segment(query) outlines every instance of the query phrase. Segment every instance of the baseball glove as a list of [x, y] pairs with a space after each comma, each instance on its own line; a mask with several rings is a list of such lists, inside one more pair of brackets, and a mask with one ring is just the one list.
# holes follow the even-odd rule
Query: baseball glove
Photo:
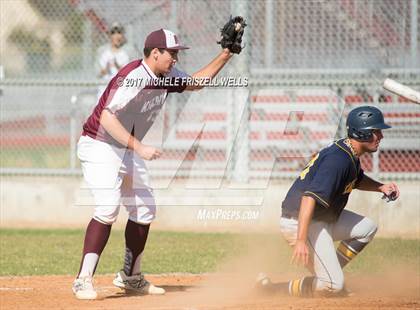
[[222, 36], [221, 40], [216, 43], [221, 44], [222, 48], [227, 48], [233, 53], [239, 54], [245, 46], [242, 46], [242, 37], [244, 33], [244, 29], [247, 25], [243, 17], [239, 16], [234, 17], [234, 19], [231, 15], [229, 20], [224, 26], [221, 30], [221, 36]]

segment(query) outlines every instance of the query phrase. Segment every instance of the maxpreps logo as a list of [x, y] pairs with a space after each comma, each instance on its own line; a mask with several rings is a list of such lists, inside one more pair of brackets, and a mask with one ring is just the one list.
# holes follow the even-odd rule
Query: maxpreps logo
[[[154, 107], [163, 105], [166, 97], [166, 92], [163, 92], [159, 95], [155, 96], [151, 99], [145, 102], [140, 112], [141, 113], [145, 113], [153, 109]], [[154, 92], [156, 91], [152, 91], [152, 93]]]

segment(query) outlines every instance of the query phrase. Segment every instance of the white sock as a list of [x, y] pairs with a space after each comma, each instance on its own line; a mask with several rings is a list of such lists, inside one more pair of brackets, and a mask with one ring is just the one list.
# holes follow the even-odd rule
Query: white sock
[[82, 267], [79, 275], [78, 278], [87, 277], [92, 277], [96, 266], [98, 262], [99, 258], [98, 254], [94, 253], [87, 253], [84, 257]]

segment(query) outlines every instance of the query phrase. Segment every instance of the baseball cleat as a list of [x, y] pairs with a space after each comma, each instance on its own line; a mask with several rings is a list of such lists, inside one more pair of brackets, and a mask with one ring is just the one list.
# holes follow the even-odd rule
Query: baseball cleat
[[92, 277], [84, 277], [80, 278], [77, 278], [73, 283], [72, 289], [77, 299], [86, 300], [92, 300], [97, 298], [97, 294], [93, 286], [93, 281]]
[[343, 290], [338, 293], [338, 297], [351, 297], [355, 295], [354, 293], [346, 288], [346, 286], [344, 286]]
[[131, 276], [127, 276], [123, 270], [116, 274], [116, 276], [113, 282], [114, 285], [122, 289], [124, 289], [130, 293], [135, 293], [143, 295], [161, 295], [165, 294], [165, 290], [163, 288], [157, 287], [147, 281], [141, 273]]

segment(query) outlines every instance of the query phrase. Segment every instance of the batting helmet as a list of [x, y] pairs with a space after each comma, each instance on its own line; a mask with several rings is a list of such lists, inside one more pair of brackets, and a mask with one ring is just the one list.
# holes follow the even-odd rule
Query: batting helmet
[[363, 106], [354, 109], [350, 112], [347, 118], [346, 124], [348, 137], [361, 141], [368, 141], [372, 136], [373, 130], [378, 129], [387, 129], [392, 127], [384, 123], [384, 117], [382, 113], [378, 108], [371, 106]]

